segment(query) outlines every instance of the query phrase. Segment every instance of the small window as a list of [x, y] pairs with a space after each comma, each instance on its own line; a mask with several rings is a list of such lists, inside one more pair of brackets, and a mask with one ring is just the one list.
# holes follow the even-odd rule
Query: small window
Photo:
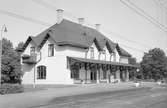
[[113, 54], [114, 62], [116, 62], [116, 53], [114, 52]]
[[49, 57], [54, 56], [54, 44], [49, 44], [48, 47], [48, 55]]
[[46, 66], [38, 66], [37, 69], [37, 79], [46, 79]]
[[35, 47], [30, 47], [30, 54], [31, 54], [35, 53]]
[[113, 54], [111, 52], [110, 57], [110, 61], [112, 61], [112, 58]]
[[90, 47], [90, 58], [92, 58], [93, 60], [94, 56], [94, 48], [92, 47]]
[[104, 57], [103, 59], [106, 60], [106, 50], [103, 50], [102, 53]]

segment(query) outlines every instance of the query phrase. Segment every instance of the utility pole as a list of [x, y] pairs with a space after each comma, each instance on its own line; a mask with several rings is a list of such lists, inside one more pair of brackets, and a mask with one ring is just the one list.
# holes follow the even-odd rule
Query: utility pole
[[2, 36], [4, 32], [7, 32], [7, 27], [6, 29], [5, 23], [1, 28], [1, 32], [0, 30], [1, 34], [0, 39], [1, 37], [0, 42], [0, 87], [1, 85], [1, 80], [2, 76], [1, 72], [2, 68], [1, 70], [2, 66]]

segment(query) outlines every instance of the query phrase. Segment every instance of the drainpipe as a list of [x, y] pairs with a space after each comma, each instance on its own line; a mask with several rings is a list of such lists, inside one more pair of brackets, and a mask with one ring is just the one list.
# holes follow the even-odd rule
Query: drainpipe
[[36, 64], [40, 62], [42, 57], [41, 56], [42, 55], [40, 50], [40, 57], [40, 58], [37, 62], [34, 67], [34, 81], [33, 88], [37, 87], [36, 86], [36, 78], [35, 75], [36, 77], [35, 71], [36, 73]]

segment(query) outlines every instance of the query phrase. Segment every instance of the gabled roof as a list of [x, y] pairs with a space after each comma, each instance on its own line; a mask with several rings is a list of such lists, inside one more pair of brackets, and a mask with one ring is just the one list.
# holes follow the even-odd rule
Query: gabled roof
[[[29, 37], [26, 42], [24, 46], [24, 50], [29, 43], [29, 41], [33, 40], [36, 44], [38, 47], [42, 47], [46, 40], [50, 37], [54, 40], [56, 44], [62, 46], [66, 45], [78, 47], [83, 48], [89, 48], [95, 40], [98, 45], [98, 50], [103, 50], [103, 49], [107, 43], [107, 45], [108, 48], [110, 53], [112, 53], [114, 49], [115, 49], [117, 44], [116, 44], [102, 34], [96, 30], [92, 28], [84, 26], [80, 25], [82, 24], [75, 23], [71, 21], [65, 19], [64, 18], [60, 24], [56, 24], [47, 29], [35, 37]], [[127, 52], [121, 48], [119, 48], [120, 51], [122, 55], [123, 56], [131, 55], [128, 53], [127, 55]]]
[[130, 54], [122, 48], [121, 48], [117, 43], [116, 48], [120, 56], [131, 57], [131, 54]]

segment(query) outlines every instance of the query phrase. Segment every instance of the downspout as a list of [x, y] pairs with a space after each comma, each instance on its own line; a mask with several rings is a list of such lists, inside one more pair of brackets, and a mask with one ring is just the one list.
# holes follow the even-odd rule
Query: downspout
[[33, 88], [37, 87], [36, 86], [36, 79], [35, 81], [36, 77], [35, 78], [36, 74], [35, 76], [36, 68], [36, 64], [40, 62], [42, 57], [41, 56], [42, 55], [40, 50], [40, 59], [36, 62], [36, 63], [34, 67], [34, 81]]

